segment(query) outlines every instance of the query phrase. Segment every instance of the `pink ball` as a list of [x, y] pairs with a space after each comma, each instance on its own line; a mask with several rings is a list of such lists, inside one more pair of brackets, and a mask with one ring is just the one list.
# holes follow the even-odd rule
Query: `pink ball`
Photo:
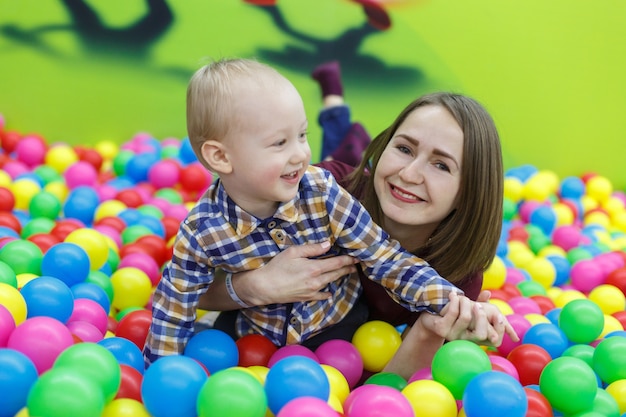
[[106, 184], [102, 184], [95, 187], [100, 203], [101, 202], [107, 201], [115, 199], [119, 191], [118, 189], [110, 185]]
[[83, 161], [77, 161], [67, 168], [63, 175], [69, 189], [73, 189], [82, 186], [86, 186], [93, 187], [97, 180], [98, 174], [94, 166], [87, 162]]
[[371, 384], [366, 384], [355, 389], [349, 394], [344, 403], [344, 414], [348, 417], [369, 417], [382, 416], [407, 417], [414, 417], [413, 407], [409, 401], [401, 392], [394, 388], [387, 386]]
[[522, 344], [523, 338], [528, 329], [532, 326], [531, 322], [527, 319], [521, 314], [514, 313], [506, 316], [507, 319], [520, 339], [521, 340], [517, 342], [513, 342], [509, 335], [504, 334], [502, 343], [497, 349], [500, 354], [505, 357], [516, 347]]
[[131, 253], [123, 257], [120, 261], [118, 268], [129, 267], [133, 267], [141, 270], [149, 277], [153, 287], [159, 283], [161, 276], [161, 274], [159, 266], [152, 256], [146, 253], [138, 252]]
[[66, 324], [71, 333], [77, 337], [84, 342], [96, 343], [104, 339], [103, 335], [100, 330], [90, 323], [83, 321], [73, 321]]
[[587, 293], [596, 287], [604, 283], [606, 279], [606, 275], [601, 267], [593, 259], [583, 259], [575, 263], [570, 270], [570, 281], [572, 286], [580, 292]]
[[46, 153], [47, 151], [45, 143], [39, 138], [35, 136], [28, 136], [21, 139], [17, 144], [15, 149], [16, 155], [16, 159], [30, 167], [34, 167], [40, 165], [44, 162]]
[[580, 229], [576, 226], [570, 225], [562, 225], [564, 226], [559, 226], [553, 231], [552, 238], [552, 243], [555, 245], [560, 247], [566, 251], [568, 251], [580, 245], [582, 236]]
[[276, 417], [337, 417], [338, 415], [336, 411], [325, 401], [319, 398], [303, 396], [304, 397], [298, 397], [288, 402], [281, 408]]
[[156, 189], [172, 187], [178, 183], [180, 174], [180, 166], [176, 161], [169, 159], [165, 159], [157, 162], [148, 170], [148, 180]]
[[119, 231], [113, 227], [109, 226], [105, 224], [101, 224], [93, 227], [93, 229], [98, 231], [103, 235], [110, 238], [114, 241], [118, 248], [121, 248], [123, 245], [123, 241], [121, 235]]
[[165, 212], [164, 210], [164, 215], [170, 217], [174, 218], [182, 222], [186, 217], [188, 215], [189, 211], [184, 205], [171, 205]]
[[16, 326], [15, 321], [12, 315], [7, 308], [0, 304], [0, 348], [3, 348], [7, 346], [8, 340], [12, 332], [15, 330]]
[[530, 314], [542, 314], [541, 310], [537, 303], [532, 299], [527, 297], [521, 296], [517, 296], [509, 299], [507, 302], [512, 309], [515, 313], [523, 315]]
[[408, 383], [409, 383], [420, 380], [432, 380], [433, 378], [432, 373], [432, 369], [431, 367], [427, 367], [421, 369], [417, 371], [409, 378]]
[[529, 200], [523, 202], [520, 206], [518, 212], [520, 217], [524, 223], [530, 223], [530, 216], [534, 210], [542, 204], [542, 203], [533, 200]]
[[517, 268], [511, 267], [507, 267], [506, 270], [506, 275], [505, 282], [509, 284], [516, 285], [521, 282], [526, 281], [527, 278], [521, 270]]
[[274, 353], [270, 358], [268, 362], [268, 368], [271, 368], [275, 363], [284, 358], [291, 356], [304, 356], [314, 360], [318, 363], [320, 362], [316, 354], [308, 348], [304, 346], [300, 345], [287, 345], [277, 349]]
[[9, 160], [2, 166], [2, 170], [5, 172], [14, 180], [19, 176], [26, 173], [30, 171], [29, 167], [23, 163], [19, 161], [15, 161]]
[[74, 309], [67, 323], [78, 321], [88, 322], [97, 328], [100, 332], [103, 337], [107, 331], [108, 321], [108, 314], [100, 304], [93, 300], [86, 298], [78, 298], [74, 300]]
[[609, 252], [605, 253], [601, 253], [594, 258], [596, 262], [602, 269], [605, 275], [607, 275], [615, 270], [620, 268], [624, 266], [624, 259], [619, 253], [615, 252]]
[[62, 323], [54, 318], [42, 316], [38, 316], [27, 319], [18, 326], [12, 333], [8, 341], [7, 347], [18, 351], [22, 353], [32, 360], [39, 374], [41, 374], [51, 368], [59, 354], [74, 344], [74, 339], [69, 329]]
[[328, 365], [333, 367], [340, 371], [346, 379], [350, 388], [354, 387], [362, 377], [363, 371], [363, 360], [359, 351], [353, 344], [347, 341], [339, 339], [327, 341], [321, 344], [315, 351], [320, 363]]
[[513, 363], [504, 357], [497, 355], [489, 355], [489, 358], [492, 364], [492, 368], [495, 370], [498, 370], [508, 374], [513, 377], [519, 382], [519, 373], [517, 369]]

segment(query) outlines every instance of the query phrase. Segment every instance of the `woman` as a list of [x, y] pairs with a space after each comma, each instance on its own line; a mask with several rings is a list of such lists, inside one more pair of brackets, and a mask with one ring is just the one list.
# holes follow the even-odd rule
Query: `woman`
[[[408, 105], [388, 128], [372, 141], [356, 169], [334, 160], [319, 164], [331, 171], [354, 195], [360, 198], [376, 222], [405, 247], [426, 260], [441, 274], [460, 288], [472, 299], [487, 301], [488, 293], [479, 294], [482, 283], [482, 274], [494, 257], [501, 231], [502, 213], [503, 173], [499, 138], [493, 120], [480, 104], [468, 97], [447, 93], [435, 93], [419, 98]], [[414, 315], [400, 306], [378, 285], [362, 279], [364, 300], [369, 310], [369, 319], [380, 319], [395, 324], [414, 324], [406, 333], [402, 345], [384, 370], [409, 378], [416, 370], [430, 365], [433, 355], [445, 340], [470, 339], [483, 344], [500, 345], [504, 331], [517, 339], [511, 327], [493, 305], [484, 303], [478, 320], [472, 321], [469, 300], [462, 297], [453, 299], [443, 317], [426, 314]], [[354, 268], [350, 260], [343, 257], [324, 259], [305, 259], [324, 254], [319, 245], [290, 248], [259, 270], [240, 274], [233, 280], [234, 290], [247, 305], [260, 305], [325, 298], [322, 288], [329, 282]], [[211, 310], [226, 310], [240, 307], [226, 295], [226, 289], [215, 284], [211, 292], [204, 295], [202, 307]]]

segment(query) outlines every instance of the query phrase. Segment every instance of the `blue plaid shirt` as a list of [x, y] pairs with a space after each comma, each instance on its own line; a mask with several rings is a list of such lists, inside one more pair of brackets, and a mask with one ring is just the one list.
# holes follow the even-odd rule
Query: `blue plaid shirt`
[[[219, 181], [211, 186], [182, 223], [174, 244], [172, 261], [167, 264], [153, 297], [153, 317], [144, 352], [148, 364], [161, 356], [182, 353], [189, 338], [193, 335], [198, 299], [213, 281], [215, 270], [220, 269], [233, 273], [259, 268], [289, 246], [328, 241], [332, 244], [328, 255], [346, 254], [359, 259], [364, 272], [370, 279], [381, 284], [398, 303], [413, 311], [426, 311], [437, 313], [446, 305], [450, 291], [463, 292], [443, 278], [423, 260], [406, 251], [373, 222], [370, 216], [360, 203], [338, 184], [328, 171], [311, 166], [302, 179], [298, 193], [293, 200], [281, 204], [273, 216], [266, 219], [258, 219], [239, 208], [229, 197]], [[259, 306], [241, 310], [237, 322], [238, 334], [261, 333], [278, 345], [295, 344], [307, 339], [343, 319], [358, 300], [361, 289], [358, 275], [346, 275], [325, 288], [333, 295], [329, 300]]]

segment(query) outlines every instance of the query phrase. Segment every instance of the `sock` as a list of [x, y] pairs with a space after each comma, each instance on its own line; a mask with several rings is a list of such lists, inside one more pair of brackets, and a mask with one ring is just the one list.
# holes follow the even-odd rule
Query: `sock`
[[348, 133], [335, 151], [331, 154], [331, 158], [345, 163], [352, 166], [357, 166], [361, 161], [363, 153], [371, 141], [371, 138], [360, 123], [354, 123]]
[[368, 23], [373, 27], [378, 30], [382, 31], [387, 30], [391, 27], [391, 21], [389, 16], [385, 9], [380, 5], [380, 3], [374, 0], [353, 0], [353, 1], [362, 5], [364, 12], [368, 19]]
[[317, 80], [321, 88], [322, 98], [323, 98], [329, 95], [336, 95], [343, 96], [343, 88], [341, 78], [340, 66], [338, 61], [332, 61], [320, 65], [314, 69], [311, 75], [313, 79]]

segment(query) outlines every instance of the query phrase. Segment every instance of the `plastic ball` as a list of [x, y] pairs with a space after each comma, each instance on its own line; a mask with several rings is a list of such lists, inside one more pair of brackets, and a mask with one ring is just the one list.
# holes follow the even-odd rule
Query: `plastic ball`
[[281, 410], [276, 417], [337, 417], [337, 412], [327, 402], [315, 397], [298, 397], [288, 402]]
[[450, 391], [442, 384], [436, 381], [428, 379], [424, 379], [411, 382], [402, 390], [402, 394], [406, 397], [411, 404], [416, 416], [453, 417], [457, 417], [457, 408], [456, 401]]
[[15, 200], [15, 208], [22, 210], [27, 210], [32, 199], [36, 195], [41, 192], [41, 188], [40, 184], [28, 178], [18, 178], [12, 183], [11, 187]]
[[160, 358], [150, 365], [144, 374], [141, 390], [144, 406], [152, 417], [198, 417], [197, 402], [200, 391], [207, 380], [207, 375], [201, 364], [189, 357], [178, 355], [174, 355]]
[[273, 354], [278, 350], [277, 346], [266, 337], [260, 334], [249, 334], [240, 338], [235, 342], [238, 350], [238, 357], [239, 355], [238, 365], [243, 367], [256, 366], [268, 366], [268, 363]]
[[57, 197], [51, 193], [46, 191], [42, 191], [34, 196], [30, 201], [28, 209], [32, 218], [37, 218], [41, 217], [54, 220], [60, 215], [62, 207], [61, 203]]
[[66, 368], [74, 370], [78, 373], [82, 374], [88, 379], [95, 382], [101, 389], [106, 403], [110, 402], [115, 396], [119, 388], [121, 379], [121, 373], [119, 365], [112, 353], [104, 347], [94, 343], [79, 343], [71, 346], [62, 352], [54, 362], [53, 369]]
[[347, 341], [339, 339], [334, 339], [323, 343], [314, 351], [320, 363], [329, 365], [339, 370], [344, 375], [351, 389], [359, 382], [363, 373], [363, 360], [359, 351], [353, 344]]
[[310, 358], [302, 356], [290, 356], [282, 359], [275, 363], [270, 369], [267, 375], [265, 383], [265, 390], [270, 410], [276, 414], [290, 401], [296, 398], [305, 396], [318, 398], [324, 401], [328, 400], [330, 392], [330, 385], [326, 374], [319, 363]]
[[539, 384], [541, 392], [548, 400], [554, 409], [561, 412], [571, 414], [583, 411], [588, 409], [592, 406], [597, 390], [597, 386], [596, 377], [592, 369], [583, 361], [574, 357], [561, 357], [555, 359], [546, 365], [541, 375]]
[[513, 364], [509, 360], [502, 356], [495, 354], [490, 354], [488, 355], [492, 365], [492, 370], [506, 373], [514, 378], [519, 381], [519, 373]]
[[135, 368], [131, 366], [123, 364], [120, 364], [120, 386], [116, 394], [116, 399], [124, 398], [133, 399], [143, 404], [143, 400], [141, 394], [141, 387], [143, 379], [143, 368], [141, 373]]
[[623, 354], [626, 352], [626, 337], [611, 337], [601, 340], [596, 346], [593, 357], [593, 369], [601, 380], [607, 384], [610, 384], [618, 380], [626, 379], [626, 355]]
[[406, 386], [408, 382], [404, 378], [397, 374], [389, 372], [379, 372], [381, 373], [376, 373], [371, 376], [367, 378], [364, 384], [370, 384], [386, 386], [402, 391]]
[[499, 256], [495, 256], [492, 262], [484, 273], [483, 276], [483, 284], [482, 289], [486, 290], [497, 289], [501, 288], [506, 280], [507, 272], [506, 267], [503, 261]]
[[238, 369], [233, 368], [220, 371], [210, 376], [199, 392], [197, 400], [198, 417], [224, 416], [228, 415], [246, 417], [264, 417], [267, 409], [267, 399], [263, 387], [256, 378], [248, 373]]
[[164, 159], [155, 163], [148, 171], [148, 180], [154, 187], [158, 189], [175, 186], [178, 182], [181, 168], [176, 161], [169, 159]]
[[144, 309], [140, 309], [129, 312], [123, 316], [117, 325], [115, 335], [129, 340], [135, 344], [139, 349], [143, 349], [149, 330], [150, 325], [152, 321], [152, 316], [151, 311]]
[[100, 417], [151, 417], [141, 402], [130, 398], [120, 398], [112, 401], [106, 405]]
[[40, 376], [33, 386], [27, 400], [28, 413], [32, 416], [56, 417], [75, 416], [100, 416], [104, 409], [105, 402], [102, 390], [98, 385], [84, 374], [71, 367], [60, 367], [51, 370]]
[[108, 324], [108, 312], [104, 310], [100, 304], [90, 299], [84, 298], [79, 298], [74, 300], [74, 307], [71, 315], [67, 322], [68, 324], [72, 322], [86, 322], [94, 326], [100, 332], [101, 336], [104, 336], [106, 332]]
[[524, 386], [531, 385], [539, 383], [541, 373], [547, 364], [551, 362], [552, 358], [548, 352], [542, 347], [530, 344], [523, 344], [516, 347], [507, 355], [507, 359], [514, 365], [518, 372], [520, 379], [520, 383]]
[[484, 350], [474, 343], [464, 340], [454, 340], [443, 345], [435, 354], [432, 361], [432, 372], [434, 380], [441, 383], [450, 390], [455, 399], [462, 399], [464, 391], [470, 380], [480, 373], [488, 371], [492, 369], [490, 360]]
[[358, 328], [354, 334], [352, 339], [352, 343], [357, 349], [362, 357], [365, 370], [373, 372], [380, 372], [393, 356], [401, 344], [401, 338], [399, 332], [390, 324], [382, 321], [374, 320], [365, 323]]
[[16, 327], [15, 321], [11, 313], [4, 305], [0, 304], [0, 348], [3, 348], [7, 346], [8, 340], [10, 335]]
[[373, 417], [381, 415], [391, 415], [399, 417], [408, 417], [415, 416], [412, 405], [407, 398], [399, 391], [391, 387], [375, 385], [363, 385], [353, 390], [347, 398], [344, 404], [344, 414], [348, 417]]
[[523, 338], [527, 330], [531, 327], [531, 323], [523, 315], [519, 314], [511, 314], [506, 316], [508, 321], [518, 336], [520, 340], [518, 342], [514, 342], [508, 334], [504, 333], [503, 338], [501, 345], [496, 348], [501, 355], [506, 356], [516, 347], [520, 345]]
[[522, 341], [525, 344], [533, 344], [542, 347], [550, 354], [552, 358], [556, 358], [562, 355], [562, 354], [569, 345], [568, 339], [566, 335], [558, 326], [551, 323], [540, 323], [533, 326], [527, 330]]
[[528, 402], [526, 394], [521, 384], [513, 377], [505, 373], [494, 371], [488, 371], [474, 377], [467, 385], [463, 398], [463, 406], [467, 417], [498, 417], [502, 416], [513, 417], [525, 417], [528, 409]]
[[198, 162], [197, 161], [190, 163], [181, 169], [180, 176], [180, 184], [185, 191], [192, 192], [203, 192], [211, 184], [212, 178], [211, 173]]
[[601, 388], [598, 388], [596, 396], [594, 400], [591, 411], [597, 413], [603, 417], [621, 417], [620, 408], [618, 403], [608, 392]]
[[626, 413], [626, 379], [620, 379], [622, 380], [617, 380], [608, 385], [605, 389], [606, 392], [611, 395], [616, 402], [619, 408], [619, 413]]
[[11, 316], [16, 326], [19, 325], [25, 321], [27, 317], [27, 304], [20, 291], [14, 286], [0, 282], [0, 305], [6, 309]]
[[10, 189], [4, 186], [0, 186], [0, 211], [5, 212], [11, 212], [15, 206], [15, 197]]
[[[20, 352], [12, 349], [0, 349], [0, 390], [3, 394], [0, 398], [0, 417], [12, 417], [16, 415], [19, 410], [26, 406], [28, 394], [38, 377], [37, 369], [33, 363], [27, 356]], [[2, 322], [0, 317], [0, 327]]]
[[626, 297], [620, 289], [612, 285], [606, 284], [602, 284], [591, 290], [589, 294], [589, 299], [597, 304], [604, 314], [611, 314], [622, 311], [626, 308]]
[[594, 301], [582, 300], [574, 300], [564, 306], [560, 312], [558, 325], [565, 334], [569, 340], [575, 343], [589, 343], [596, 339], [602, 332], [604, 325], [604, 315], [602, 311]]
[[[101, 306], [105, 313], [109, 314], [110, 310], [111, 301], [106, 289], [96, 283], [86, 281], [70, 287], [75, 299], [88, 299], [97, 303]], [[91, 271], [90, 276], [94, 273], [94, 274], [99, 271]]]
[[62, 280], [52, 277], [42, 276], [28, 282], [22, 287], [21, 294], [26, 303], [28, 312], [27, 317], [45, 316], [54, 318], [63, 323], [67, 322], [72, 314], [74, 307], [74, 297], [69, 287]]
[[26, 273], [41, 274], [42, 270], [41, 270], [43, 254], [40, 248], [33, 243], [27, 240], [12, 240], [0, 249], [0, 261], [8, 265], [14, 272], [16, 274]]
[[127, 365], [137, 370], [140, 374], [144, 374], [144, 363], [142, 351], [138, 346], [129, 340], [121, 337], [114, 336], [106, 338], [97, 343], [110, 351], [116, 359], [120, 365]]
[[67, 168], [63, 173], [67, 186], [71, 189], [81, 186], [95, 186], [98, 177], [98, 173], [93, 165], [87, 162], [79, 160]]
[[64, 144], [58, 144], [51, 147], [46, 154], [44, 160], [46, 165], [50, 166], [54, 169], [59, 173], [64, 173], [67, 168], [79, 160], [77, 154], [71, 146]]
[[293, 345], [287, 345], [279, 347], [270, 358], [267, 365], [270, 368], [276, 363], [282, 359], [293, 356], [299, 356], [306, 357], [313, 360], [319, 364], [319, 359], [313, 351], [307, 347], [300, 345], [295, 344]]
[[86, 253], [89, 259], [91, 270], [97, 270], [101, 268], [107, 260], [109, 251], [109, 247], [103, 235], [94, 229], [86, 228], [71, 231], [64, 240], [66, 243], [73, 243], [81, 247]]
[[606, 276], [603, 272], [601, 267], [593, 260], [585, 260], [583, 259], [572, 265], [570, 272], [571, 285], [576, 289], [586, 294], [596, 287], [604, 283]]
[[41, 264], [41, 271], [43, 275], [51, 276], [60, 279], [70, 287], [77, 283], [84, 282], [90, 270], [90, 263], [88, 255], [83, 248], [73, 243], [62, 242], [49, 249], [43, 256]]
[[124, 267], [116, 270], [110, 277], [114, 292], [114, 297], [111, 305], [118, 310], [123, 310], [129, 307], [145, 307], [149, 300], [152, 292], [152, 283], [146, 273], [137, 268], [131, 267]]
[[[342, 405], [350, 392], [350, 388], [348, 383], [346, 379], [342, 373], [337, 369], [329, 365], [321, 364], [321, 366], [325, 373], [328, 379], [330, 387], [330, 396], [335, 396], [339, 401]], [[406, 386], [406, 380], [404, 384]]]
[[529, 220], [534, 225], [538, 226], [543, 232], [547, 236], [551, 235], [557, 225], [557, 217], [555, 212], [553, 208], [549, 205], [541, 205], [531, 212]]
[[540, 284], [546, 289], [551, 287], [554, 283], [556, 279], [556, 271], [551, 261], [545, 258], [540, 257], [536, 257], [528, 262], [523, 268], [528, 272], [532, 279], [534, 281]]
[[184, 355], [195, 359], [207, 368], [211, 375], [223, 369], [237, 366], [239, 358], [239, 354], [237, 346], [234, 340], [226, 333], [220, 330], [214, 329], [207, 329], [193, 335], [187, 343], [184, 350]]
[[591, 197], [595, 200], [601, 203], [607, 200], [611, 195], [613, 191], [613, 186], [611, 182], [607, 178], [600, 175], [597, 175], [589, 179], [586, 183], [586, 187], [587, 195]]
[[137, 252], [138, 253], [131, 253], [121, 258], [118, 268], [131, 267], [139, 269], [145, 273], [149, 278], [153, 287], [156, 287], [161, 278], [160, 268], [156, 261], [149, 254]]

